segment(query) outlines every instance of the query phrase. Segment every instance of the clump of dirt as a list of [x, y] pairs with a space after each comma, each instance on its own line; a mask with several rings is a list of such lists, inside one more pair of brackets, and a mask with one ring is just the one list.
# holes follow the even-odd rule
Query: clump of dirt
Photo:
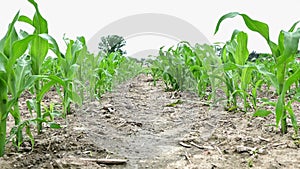
[[[24, 144], [21, 148], [21, 152], [17, 153], [11, 146], [7, 147], [7, 153], [0, 161], [1, 168], [115, 168], [119, 169], [146, 168], [171, 168], [249, 168], [300, 168], [299, 142], [291, 138], [292, 134], [292, 126], [288, 127], [290, 132], [282, 137], [276, 128], [269, 124], [273, 123], [273, 117], [261, 118], [252, 118], [252, 112], [242, 113], [227, 112], [220, 109], [211, 109], [205, 100], [200, 100], [195, 94], [187, 92], [165, 92], [163, 83], [159, 81], [154, 87], [151, 77], [142, 74], [135, 78], [118, 86], [114, 90], [103, 95], [100, 101], [87, 101], [82, 108], [78, 109], [72, 114], [67, 117], [67, 122], [61, 121], [63, 128], [58, 130], [46, 128], [43, 134], [37, 136], [33, 151], [30, 144]], [[124, 160], [119, 165], [105, 164], [98, 159], [115, 159]]]

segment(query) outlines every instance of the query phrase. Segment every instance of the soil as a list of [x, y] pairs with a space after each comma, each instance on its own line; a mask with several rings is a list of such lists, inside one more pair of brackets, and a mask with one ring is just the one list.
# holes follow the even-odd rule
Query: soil
[[[253, 112], [228, 112], [221, 109], [211, 109], [205, 101], [198, 98], [195, 94], [188, 92], [165, 92], [163, 83], [159, 81], [155, 87], [150, 76], [140, 75], [118, 86], [111, 92], [104, 94], [100, 101], [87, 101], [82, 108], [73, 109], [73, 113], [67, 116], [67, 120], [58, 120], [62, 127], [61, 129], [51, 129], [45, 125], [43, 133], [39, 135], [34, 135], [35, 139], [34, 150], [29, 142], [25, 142], [18, 152], [11, 144], [7, 145], [6, 155], [0, 159], [0, 165], [2, 169], [18, 168], [73, 169], [81, 168], [85, 169], [98, 168], [127, 169], [143, 168], [154, 169], [163, 168], [170, 169], [181, 168], [192, 169], [211, 169], [256, 168], [254, 169], [300, 168], [299, 141], [292, 140], [293, 130], [289, 125], [289, 133], [281, 135], [275, 127], [269, 124], [274, 124], [274, 117], [270, 116], [266, 118], [252, 118]], [[47, 95], [45, 102], [59, 102], [59, 98], [52, 92]], [[103, 164], [105, 159], [116, 160], [126, 160], [116, 164]], [[10, 118], [9, 125], [13, 122]]]

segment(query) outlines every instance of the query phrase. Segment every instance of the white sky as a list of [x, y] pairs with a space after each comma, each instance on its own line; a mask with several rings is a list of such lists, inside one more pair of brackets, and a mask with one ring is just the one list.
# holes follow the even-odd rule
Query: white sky
[[[85, 36], [87, 41], [98, 31], [105, 26], [117, 20], [130, 15], [146, 13], [159, 13], [171, 15], [182, 19], [197, 27], [208, 39], [211, 43], [216, 42], [224, 42], [229, 39], [234, 29], [244, 30], [249, 33], [249, 38], [248, 47], [250, 51], [255, 50], [259, 52], [270, 52], [264, 40], [258, 34], [249, 32], [243, 24], [241, 17], [226, 20], [221, 26], [220, 30], [215, 36], [213, 33], [218, 20], [223, 14], [234, 11], [247, 14], [252, 18], [265, 22], [269, 25], [271, 33], [271, 39], [276, 42], [278, 34], [281, 29], [288, 30], [293, 23], [300, 19], [300, 2], [296, 0], [274, 1], [264, 0], [266, 1], [250, 0], [210, 0], [206, 1], [194, 0], [188, 0], [184, 1], [178, 0], [153, 0], [149, 1], [143, 0], [113, 0], [115, 1], [91, 0], [37, 0], [42, 15], [47, 19], [49, 27], [49, 34], [55, 37], [60, 45], [64, 46], [62, 38], [65, 33], [67, 37], [74, 38], [77, 36]], [[32, 17], [34, 10], [33, 6], [25, 0], [8, 0], [0, 6], [0, 36], [3, 37], [7, 29], [7, 27], [18, 10], [21, 10], [21, 13]], [[143, 41], [137, 39], [132, 41], [130, 46], [128, 46], [128, 50], [133, 52], [137, 48], [156, 48], [160, 46], [169, 44], [159, 44], [159, 42], [164, 43], [173, 43], [169, 40], [158, 40], [153, 39], [154, 43], [147, 44]], [[150, 37], [146, 37], [147, 41], [152, 41]]]

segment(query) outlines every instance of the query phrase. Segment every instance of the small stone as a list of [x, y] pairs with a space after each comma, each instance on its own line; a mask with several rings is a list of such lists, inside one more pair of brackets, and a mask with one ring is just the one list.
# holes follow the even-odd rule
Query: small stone
[[263, 155], [267, 154], [267, 151], [262, 148], [258, 149], [257, 152], [259, 154], [263, 154]]
[[112, 107], [113, 109], [113, 105], [111, 104], [106, 104], [105, 107], [104, 105], [102, 109], [107, 110], [111, 109]]
[[105, 114], [107, 111], [108, 110], [102, 109], [101, 108], [100, 113]]
[[108, 111], [111, 113], [115, 112], [115, 109], [113, 108], [108, 108]]
[[248, 152], [248, 153], [252, 152], [256, 150], [256, 148], [254, 148], [243, 146], [237, 146], [236, 148], [236, 152], [241, 153]]
[[4, 160], [9, 160], [9, 157], [5, 154], [3, 157]]

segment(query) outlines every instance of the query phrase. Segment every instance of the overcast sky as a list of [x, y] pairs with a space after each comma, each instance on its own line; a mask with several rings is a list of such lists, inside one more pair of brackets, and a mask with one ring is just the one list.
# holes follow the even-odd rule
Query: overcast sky
[[[300, 19], [300, 14], [299, 10], [300, 2], [295, 0], [276, 1], [240, 0], [210, 0], [206, 1], [194, 0], [178, 1], [180, 0], [153, 0], [149, 1], [143, 0], [114, 0], [116, 1], [88, 0], [84, 1], [80, 0], [38, 0], [41, 14], [47, 19], [49, 27], [49, 34], [55, 37], [60, 45], [64, 46], [62, 38], [65, 33], [67, 37], [74, 38], [77, 36], [85, 36], [87, 41], [102, 28], [111, 23], [124, 17], [136, 14], [149, 13], [156, 13], [172, 15], [188, 22], [194, 26], [207, 37], [210, 42], [224, 42], [229, 39], [234, 29], [244, 30], [249, 33], [249, 39], [248, 46], [250, 51], [255, 50], [259, 52], [270, 52], [264, 40], [257, 33], [250, 33], [243, 24], [241, 17], [227, 20], [222, 24], [219, 32], [215, 36], [213, 33], [218, 20], [223, 14], [234, 11], [247, 14], [254, 19], [268, 23], [271, 31], [271, 39], [276, 42], [278, 34], [281, 29], [288, 30], [293, 23]], [[0, 6], [0, 36], [3, 37], [7, 29], [7, 27], [18, 10], [22, 13], [31, 17], [35, 10], [27, 0], [8, 0]], [[157, 37], [146, 37], [145, 35], [144, 39], [132, 39], [127, 48], [129, 52], [136, 52], [137, 48], [141, 49], [154, 48], [172, 43], [171, 39], [164, 39]]]

